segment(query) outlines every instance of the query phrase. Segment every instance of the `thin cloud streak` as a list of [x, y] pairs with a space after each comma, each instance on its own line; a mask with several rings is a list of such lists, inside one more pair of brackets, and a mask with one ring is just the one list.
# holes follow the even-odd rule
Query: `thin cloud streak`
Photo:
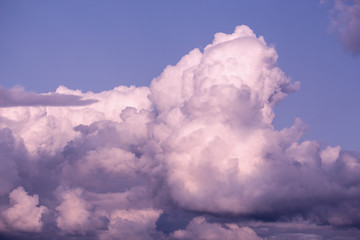
[[0, 107], [8, 107], [31, 106], [83, 106], [91, 104], [97, 101], [92, 99], [83, 100], [80, 96], [64, 94], [55, 93], [43, 94], [38, 94], [31, 92], [25, 92], [23, 88], [18, 88], [8, 89], [0, 86]]

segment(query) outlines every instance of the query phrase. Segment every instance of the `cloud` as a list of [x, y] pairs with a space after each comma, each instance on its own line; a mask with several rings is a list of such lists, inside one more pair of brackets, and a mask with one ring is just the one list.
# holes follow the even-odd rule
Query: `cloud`
[[224, 227], [219, 224], [213, 223], [208, 223], [204, 217], [195, 217], [189, 224], [186, 228], [186, 230], [178, 230], [173, 233], [172, 236], [175, 239], [197, 239], [210, 240], [223, 239], [234, 240], [238, 239], [255, 240], [260, 240], [263, 239], [256, 235], [256, 234], [251, 228], [247, 227], [240, 227], [235, 224], [226, 224]]
[[110, 217], [109, 230], [104, 234], [100, 236], [100, 239], [130, 239], [138, 240], [157, 239], [164, 239], [164, 235], [156, 231], [156, 222], [163, 211], [159, 210], [151, 209], [146, 209], [136, 210], [132, 209], [130, 210], [116, 210], [111, 213]]
[[55, 208], [59, 214], [59, 215], [56, 219], [57, 226], [62, 230], [69, 232], [82, 232], [82, 231], [88, 223], [88, 221], [90, 214], [87, 208], [88, 208], [87, 204], [81, 197], [81, 189], [75, 189], [73, 190], [67, 191], [62, 194], [62, 200], [60, 205]]
[[10, 192], [18, 183], [20, 179], [18, 175], [18, 165], [22, 159], [26, 157], [26, 150], [22, 143], [19, 139], [16, 139], [9, 128], [2, 128], [0, 131], [0, 152], [1, 150], [0, 159], [0, 194], [2, 195]]
[[[167, 181], [170, 187], [172, 197], [182, 206], [188, 209], [221, 213], [229, 212], [246, 214], [261, 206], [252, 206], [256, 201], [258, 194], [252, 190], [251, 182], [257, 181], [261, 187], [263, 179], [259, 167], [267, 163], [265, 152], [278, 147], [277, 139], [291, 143], [286, 137], [274, 130], [271, 123], [274, 117], [272, 107], [285, 97], [290, 90], [298, 89], [298, 83], [292, 83], [276, 65], [277, 54], [274, 49], [267, 46], [263, 38], [257, 38], [251, 30], [244, 25], [235, 29], [234, 33], [229, 35], [221, 34], [215, 35], [214, 43], [207, 46], [202, 54], [195, 50], [185, 57], [174, 67], [169, 67], [157, 78], [151, 84], [151, 98], [159, 112], [158, 118], [162, 125], [156, 126], [153, 132], [155, 138], [160, 138], [163, 150], [162, 155], [168, 167]], [[178, 93], [170, 92], [169, 88], [175, 89]], [[280, 149], [281, 156], [285, 149]], [[293, 127], [302, 129], [301, 125]], [[209, 179], [209, 174], [214, 177]]]
[[10, 193], [10, 207], [1, 213], [2, 218], [5, 223], [1, 223], [7, 227], [2, 230], [15, 230], [29, 232], [40, 232], [42, 227], [42, 223], [41, 218], [42, 214], [48, 209], [43, 206], [38, 206], [39, 202], [38, 195], [30, 196], [25, 191], [22, 187], [18, 187]]
[[346, 50], [352, 52], [355, 56], [360, 54], [360, 4], [360, 0], [335, 0], [333, 11], [332, 9], [331, 22], [332, 26], [340, 32], [341, 36], [341, 41], [345, 49]]
[[360, 233], [360, 230], [355, 228], [334, 228], [328, 225], [317, 225], [308, 221], [304, 221], [304, 220], [300, 218], [296, 218], [291, 221], [285, 222], [250, 222], [246, 223], [255, 231], [258, 232], [259, 235], [266, 236], [266, 239], [271, 239], [282, 240], [289, 239], [296, 240], [311, 239], [318, 240], [322, 239], [337, 240], [343, 240], [350, 239], [355, 240]]
[[80, 96], [64, 94], [55, 93], [43, 94], [38, 94], [24, 91], [24, 89], [20, 88], [7, 89], [1, 86], [0, 87], [0, 107], [5, 107], [28, 106], [82, 106], [91, 104], [97, 101], [92, 99], [82, 100]]
[[[328, 236], [322, 229], [335, 233], [340, 228], [346, 236], [355, 236], [360, 226], [360, 154], [342, 150], [340, 146], [325, 146], [314, 140], [299, 141], [307, 126], [299, 119], [295, 119], [293, 126], [277, 131], [272, 123], [275, 116], [273, 108], [289, 94], [299, 89], [299, 82], [293, 82], [276, 66], [277, 56], [275, 49], [267, 45], [263, 37], [257, 37], [248, 26], [238, 26], [232, 34], [217, 33], [213, 42], [202, 50], [194, 49], [174, 66], [169, 66], [147, 87], [119, 87], [99, 93], [75, 91], [60, 86], [55, 93], [40, 96], [76, 96], [76, 102], [92, 99], [93, 103], [82, 105], [63, 104], [58, 106], [26, 104], [0, 108], [0, 209], [3, 214], [0, 222], [1, 234], [17, 234], [18, 238], [59, 239], [75, 237], [81, 239], [129, 239], [214, 239], [224, 235], [229, 239], [242, 237], [248, 239], [314, 238]], [[5, 199], [17, 199], [12, 192], [20, 192], [30, 204], [28, 215], [15, 211], [17, 205], [9, 206]], [[28, 216], [32, 219], [31, 236], [23, 233], [24, 229], [14, 225], [16, 221], [28, 221]], [[290, 224], [301, 218], [302, 233]], [[37, 194], [32, 197], [16, 186], [21, 186]], [[326, 226], [318, 231], [309, 230], [320, 226]], [[21, 91], [19, 96], [29, 94]]]

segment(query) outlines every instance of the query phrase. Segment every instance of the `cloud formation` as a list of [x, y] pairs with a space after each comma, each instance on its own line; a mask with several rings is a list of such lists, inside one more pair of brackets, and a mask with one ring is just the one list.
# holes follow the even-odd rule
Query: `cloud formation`
[[[80, 99], [94, 99], [91, 105], [69, 106], [30, 105], [0, 108], [0, 184], [1, 234], [6, 237], [16, 235], [21, 238], [30, 239], [23, 231], [31, 232], [38, 239], [60, 239], [75, 237], [82, 239], [154, 239], [282, 239], [286, 236], [296, 239], [311, 238], [320, 240], [326, 231], [335, 232], [334, 228], [346, 228], [347, 239], [355, 239], [360, 225], [360, 208], [358, 200], [360, 196], [360, 158], [358, 153], [344, 151], [338, 146], [323, 146], [316, 141], [298, 141], [307, 127], [297, 118], [292, 127], [276, 131], [272, 123], [275, 116], [273, 108], [290, 93], [299, 89], [299, 83], [293, 82], [276, 66], [277, 54], [274, 48], [268, 46], [263, 37], [257, 37], [248, 26], [238, 26], [232, 34], [216, 33], [213, 42], [202, 50], [194, 49], [174, 66], [169, 66], [147, 87], [119, 87], [99, 93], [75, 91], [60, 86], [56, 91], [57, 96], [76, 96]], [[23, 216], [19, 210], [23, 205], [29, 214]], [[23, 194], [21, 202], [16, 194]], [[20, 220], [26, 223], [19, 226]]]
[[73, 233], [79, 232], [81, 233], [83, 229], [85, 229], [89, 219], [90, 215], [87, 204], [81, 197], [81, 190], [77, 189], [73, 189], [75, 190], [63, 192], [61, 196], [62, 200], [59, 206], [56, 207], [56, 211], [57, 211], [59, 215], [56, 219], [57, 226], [62, 230], [68, 232], [75, 232]]
[[355, 55], [359, 55], [360, 53], [360, 4], [360, 0], [335, 0], [334, 5], [332, 12], [331, 20], [332, 26], [336, 28], [340, 32], [341, 36], [341, 41], [345, 49], [351, 52]]
[[4, 211], [2, 213], [3, 222], [0, 225], [6, 228], [0, 230], [6, 230], [7, 226], [11, 230], [29, 232], [40, 232], [42, 227], [41, 217], [43, 213], [48, 209], [43, 206], [38, 206], [39, 202], [38, 195], [30, 196], [26, 193], [22, 187], [18, 187], [9, 194], [10, 202], [10, 207]]
[[7, 89], [1, 86], [0, 87], [0, 107], [5, 107], [28, 106], [82, 106], [91, 104], [97, 101], [90, 99], [86, 100], [82, 100], [80, 96], [74, 95], [54, 93], [44, 94], [38, 94], [24, 91], [24, 89], [18, 87], [11, 89]]
[[240, 227], [235, 224], [226, 224], [224, 227], [219, 224], [215, 223], [208, 223], [204, 217], [196, 217], [188, 225], [185, 230], [178, 230], [173, 233], [172, 236], [175, 239], [198, 239], [211, 240], [222, 239], [235, 240], [239, 239], [254, 240], [260, 240], [263, 238], [258, 237], [255, 232], [251, 229], [247, 227]]

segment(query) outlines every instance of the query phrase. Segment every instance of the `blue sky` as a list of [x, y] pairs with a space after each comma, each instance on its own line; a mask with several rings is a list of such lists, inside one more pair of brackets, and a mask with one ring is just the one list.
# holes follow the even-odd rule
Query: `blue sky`
[[247, 24], [258, 35], [262, 35], [268, 43], [274, 45], [279, 55], [278, 65], [292, 80], [302, 82], [300, 91], [291, 95], [277, 106], [274, 124], [278, 128], [291, 125], [296, 117], [301, 118], [309, 127], [304, 139], [315, 139], [323, 143], [335, 146], [340, 145], [344, 149], [359, 151], [360, 115], [357, 105], [360, 100], [359, 90], [360, 86], [360, 59], [343, 49], [338, 32], [331, 28], [330, 20], [331, 1], [323, 4], [315, 0], [298, 1], [294, 0], [214, 1], [95, 1], [91, 0], [63, 1], [35, 1], [4, 0], [0, 1], [0, 85], [9, 88], [19, 84], [27, 90], [39, 93], [53, 91], [60, 85], [73, 89], [98, 92], [120, 85], [148, 86], [152, 79], [160, 74], [167, 64], [174, 65], [184, 55], [194, 48], [202, 48], [212, 41], [213, 34], [217, 32], [231, 33], [237, 25]]

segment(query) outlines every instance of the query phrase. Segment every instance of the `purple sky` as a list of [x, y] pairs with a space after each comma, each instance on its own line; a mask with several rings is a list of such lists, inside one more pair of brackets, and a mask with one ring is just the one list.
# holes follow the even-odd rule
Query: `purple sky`
[[216, 239], [357, 239], [360, 233], [360, 178], [359, 111], [356, 104], [360, 101], [360, 0], [286, 1], [155, 1], [36, 1], [4, 0], [0, 3], [0, 239], [68, 239]]

